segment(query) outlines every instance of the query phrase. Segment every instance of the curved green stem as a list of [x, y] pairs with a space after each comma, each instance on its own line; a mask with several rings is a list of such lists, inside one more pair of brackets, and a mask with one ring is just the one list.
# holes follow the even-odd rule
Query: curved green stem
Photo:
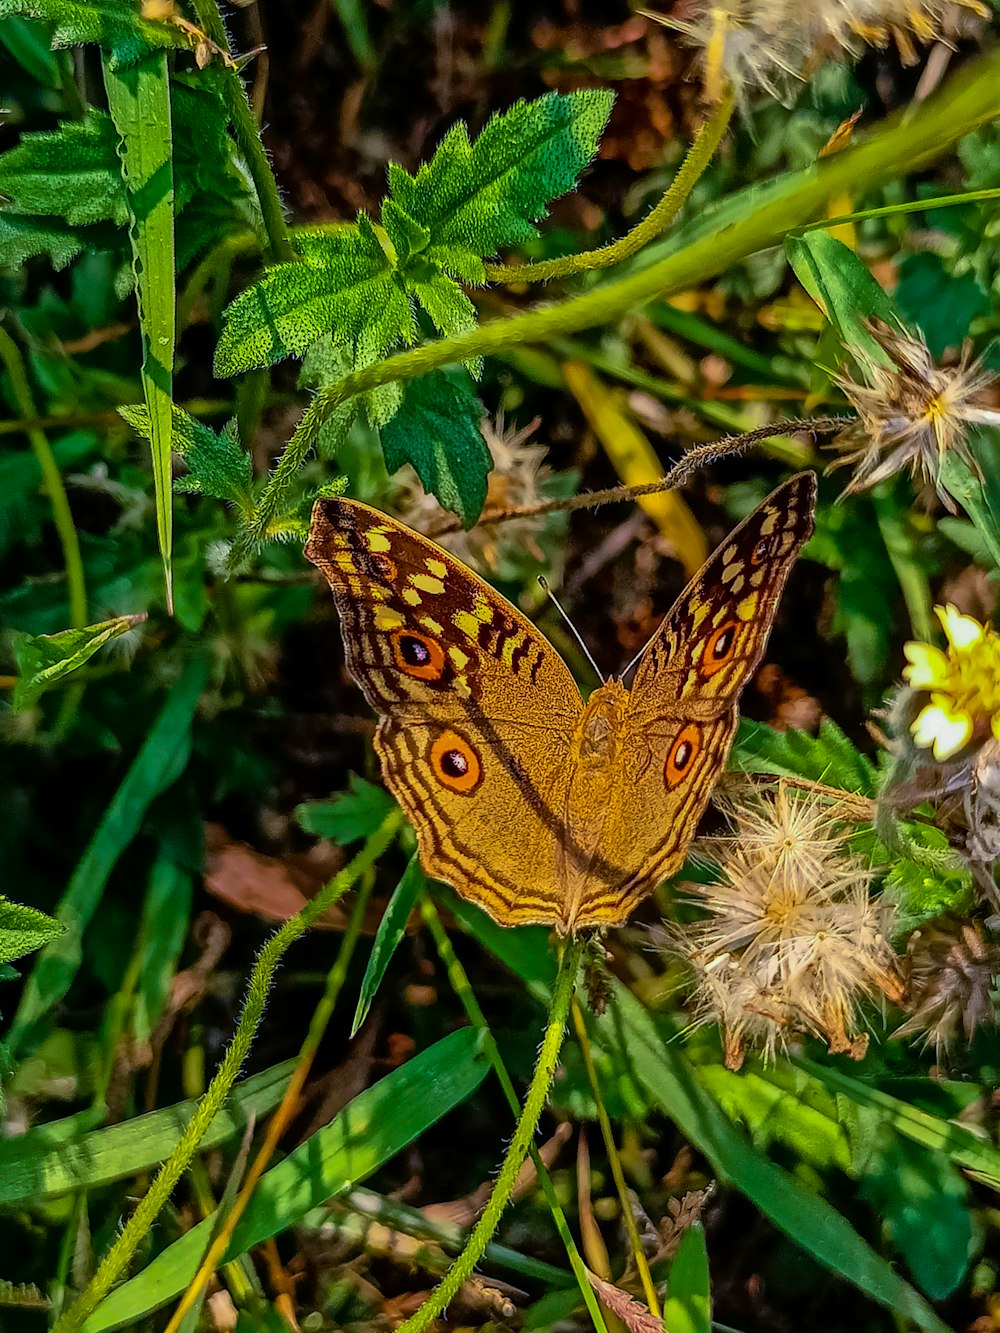
[[[425, 889], [420, 898], [421, 914], [433, 937], [438, 954], [445, 968], [452, 986], [472, 1024], [481, 1035], [484, 1051], [499, 1081], [507, 1102], [516, 1119], [521, 1110], [515, 1089], [494, 1038], [464, 969], [455, 953], [430, 894]], [[597, 1333], [607, 1333], [607, 1328], [548, 1171], [536, 1147], [531, 1143], [529, 1153], [537, 1173], [539, 1183], [564, 1246], [583, 1298]]]
[[[297, 257], [289, 241], [287, 225], [277, 186], [244, 85], [237, 69], [228, 68], [223, 71], [222, 88], [234, 135], [255, 186], [272, 262], [294, 262]], [[209, 38], [224, 52], [230, 51], [228, 40], [215, 0], [193, 0], [193, 7], [201, 26]]]
[[496, 1229], [513, 1190], [519, 1171], [533, 1139], [556, 1069], [583, 949], [582, 940], [575, 938], [566, 942], [555, 984], [548, 1020], [535, 1069], [523, 1109], [488, 1203], [461, 1253], [442, 1282], [416, 1313], [399, 1327], [396, 1333], [423, 1333], [446, 1307], [475, 1269]]
[[634, 256], [648, 243], [667, 229], [678, 213], [711, 160], [729, 125], [734, 105], [733, 94], [728, 91], [702, 126], [669, 188], [652, 210], [624, 236], [600, 248], [565, 257], [520, 265], [485, 265], [486, 274], [489, 280], [506, 283], [548, 280], [612, 266]]
[[234, 1037], [215, 1076], [170, 1157], [164, 1163], [151, 1186], [105, 1256], [93, 1278], [70, 1309], [55, 1324], [51, 1333], [75, 1333], [117, 1282], [195, 1154], [201, 1140], [225, 1102], [249, 1052], [265, 1010], [267, 998], [275, 970], [286, 949], [308, 929], [322, 912], [349, 890], [359, 877], [380, 857], [396, 835], [402, 818], [398, 811], [393, 811], [366, 843], [363, 849], [295, 916], [285, 923], [265, 944], [251, 973], [247, 993]]
[[[79, 541], [60, 471], [47, 438], [43, 431], [36, 426], [26, 425], [25, 430], [40, 469], [44, 486], [52, 506], [53, 520], [61, 545], [65, 563], [71, 628], [81, 628], [87, 625], [87, 602], [83, 565]], [[21, 353], [14, 340], [4, 329], [0, 328], [0, 357], [6, 369], [17, 408], [23, 418], [30, 422], [37, 418], [37, 412]]]
[[260, 499], [256, 520], [235, 540], [229, 567], [237, 570], [265, 537], [296, 474], [314, 444], [323, 425], [341, 404], [357, 395], [391, 382], [404, 382], [440, 367], [490, 354], [521, 343], [541, 342], [609, 322], [645, 303], [712, 279], [749, 255], [780, 242], [784, 236], [822, 212], [830, 197], [864, 181], [869, 188], [904, 169], [911, 171], [927, 166], [966, 134], [1000, 114], [1000, 53], [990, 54], [953, 77], [908, 120], [897, 114], [888, 125], [854, 147], [821, 160], [813, 167], [726, 202], [716, 213], [719, 226], [643, 270], [566, 300], [493, 321], [460, 334], [412, 349], [352, 372], [318, 392], [285, 449]]

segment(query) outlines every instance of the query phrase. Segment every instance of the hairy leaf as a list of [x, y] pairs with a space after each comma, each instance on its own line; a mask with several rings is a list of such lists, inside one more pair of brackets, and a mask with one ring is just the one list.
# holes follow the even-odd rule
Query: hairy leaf
[[492, 465], [492, 458], [479, 426], [483, 411], [478, 399], [452, 378], [441, 372], [434, 372], [406, 384], [402, 404], [393, 418], [382, 428], [381, 439], [387, 468], [392, 473], [408, 462], [413, 465], [425, 489], [435, 495], [444, 507], [458, 514], [467, 529], [479, 518], [486, 496], [487, 478]]
[[30, 259], [43, 255], [48, 256], [54, 269], [60, 270], [85, 249], [90, 236], [97, 240], [99, 233], [97, 229], [82, 233], [56, 221], [6, 213], [0, 210], [0, 267], [18, 269]]
[[[188, 465], [189, 473], [174, 480], [174, 489], [183, 492], [203, 494], [232, 503], [245, 515], [253, 512], [252, 486], [253, 478], [253, 460], [240, 443], [235, 423], [231, 422], [218, 434], [174, 404], [172, 445]], [[150, 439], [149, 413], [145, 405], [131, 405], [118, 408], [121, 416], [145, 439]]]
[[356, 364], [375, 360], [400, 340], [412, 341], [414, 335], [413, 314], [407, 296], [368, 219], [359, 228], [334, 234], [316, 234], [296, 239], [302, 261], [271, 267], [261, 280], [238, 296], [228, 307], [215, 358], [215, 374], [230, 376], [275, 363], [291, 355], [302, 355], [322, 334], [331, 333], [336, 341], [352, 346]]
[[145, 614], [119, 617], [79, 629], [69, 629], [53, 635], [23, 635], [15, 639], [13, 647], [19, 674], [14, 690], [12, 704], [15, 711], [22, 711], [31, 707], [45, 691], [79, 668], [102, 647], [146, 619]]
[[63, 926], [37, 909], [12, 902], [0, 894], [0, 964], [6, 964], [34, 951], [62, 933]]
[[110, 115], [90, 108], [81, 121], [64, 121], [57, 130], [24, 135], [17, 146], [0, 156], [0, 194], [5, 212], [60, 217], [75, 226], [106, 220], [122, 226], [129, 217], [115, 148], [117, 137]]
[[298, 806], [295, 812], [297, 821], [305, 831], [319, 837], [327, 838], [343, 845], [371, 836], [382, 824], [394, 805], [393, 800], [383, 788], [376, 786], [355, 774], [350, 774], [348, 790], [327, 801], [312, 801]]
[[741, 719], [733, 754], [733, 766], [744, 771], [805, 778], [866, 795], [874, 795], [876, 791], [876, 769], [830, 719], [823, 719], [816, 737], [799, 730], [778, 731], [765, 724]]
[[134, 63], [153, 48], [184, 46], [187, 40], [177, 27], [165, 22], [154, 22], [142, 18], [139, 0], [0, 0], [0, 21], [16, 15], [45, 21], [53, 26], [51, 41], [54, 49], [96, 42], [109, 54], [114, 68]]

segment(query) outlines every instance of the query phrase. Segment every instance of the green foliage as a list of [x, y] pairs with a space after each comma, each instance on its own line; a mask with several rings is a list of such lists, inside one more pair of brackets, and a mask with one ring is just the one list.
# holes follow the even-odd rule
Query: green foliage
[[764, 724], [741, 720], [733, 755], [733, 764], [744, 771], [804, 778], [863, 795], [874, 795], [877, 788], [875, 767], [850, 741], [831, 719], [823, 718], [816, 736], [793, 729], [778, 731]]
[[[898, 855], [893, 860], [884, 881], [885, 891], [896, 907], [898, 934], [904, 937], [926, 922], [946, 913], [969, 914], [975, 906], [975, 896], [970, 871], [959, 868], [951, 869], [935, 868]], [[906, 825], [907, 835], [918, 848], [925, 848], [938, 859], [943, 859], [949, 851], [948, 838], [939, 830], [926, 824], [913, 822]]]
[[296, 812], [296, 819], [302, 828], [315, 836], [327, 838], [343, 846], [368, 837], [380, 826], [393, 808], [394, 803], [383, 788], [375, 786], [355, 774], [351, 774], [347, 791], [328, 801], [315, 801], [299, 806]]
[[362, 983], [352, 1024], [351, 1035], [355, 1035], [367, 1016], [391, 960], [403, 938], [407, 925], [421, 893], [426, 887], [426, 877], [420, 866], [418, 858], [415, 854], [410, 860], [392, 896], [380, 921]]
[[668, 1293], [663, 1312], [663, 1326], [672, 1333], [710, 1333], [712, 1326], [710, 1276], [704, 1230], [701, 1224], [697, 1222], [684, 1231], [676, 1254], [670, 1269]]
[[18, 15], [52, 24], [51, 44], [54, 49], [96, 42], [109, 54], [114, 68], [130, 65], [141, 58], [152, 47], [176, 47], [186, 44], [180, 29], [165, 22], [148, 21], [140, 17], [139, 5], [132, 0], [0, 0], [0, 21]]
[[0, 967], [37, 950], [61, 933], [62, 927], [48, 915], [34, 908], [15, 903], [0, 894]]
[[[231, 421], [218, 434], [173, 403], [172, 446], [188, 466], [189, 472], [176, 478], [173, 484], [175, 491], [209, 496], [232, 504], [240, 513], [249, 516], [253, 509], [253, 470], [251, 457], [241, 446], [235, 421]], [[144, 405], [119, 407], [120, 414], [139, 435], [148, 440], [150, 436], [149, 411]]]
[[89, 108], [83, 120], [64, 122], [58, 130], [25, 135], [18, 146], [0, 156], [0, 190], [6, 213], [58, 217], [75, 227], [106, 220], [124, 226], [128, 215], [116, 154], [117, 135], [109, 115]]
[[920, 328], [934, 357], [941, 358], [947, 350], [960, 348], [969, 333], [973, 320], [991, 310], [991, 301], [988, 293], [973, 273], [967, 272], [959, 276], [951, 275], [940, 255], [922, 252], [905, 257], [900, 267], [899, 280], [895, 293], [895, 300], [902, 314], [909, 323]]
[[20, 674], [14, 689], [12, 704], [15, 711], [31, 708], [41, 695], [83, 665], [101, 648], [145, 620], [145, 615], [119, 617], [80, 629], [69, 629], [53, 635], [22, 635], [15, 637], [13, 648], [16, 663]]

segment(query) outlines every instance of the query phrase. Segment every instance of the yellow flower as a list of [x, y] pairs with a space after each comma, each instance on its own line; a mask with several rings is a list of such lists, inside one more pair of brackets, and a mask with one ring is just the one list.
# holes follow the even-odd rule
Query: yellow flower
[[929, 698], [910, 727], [913, 740], [918, 747], [930, 749], [938, 763], [951, 759], [974, 740], [984, 741], [991, 733], [1000, 740], [1000, 635], [950, 605], [935, 608], [947, 641], [947, 650], [919, 642], [908, 642], [903, 649], [908, 662], [903, 672], [904, 680], [914, 690], [929, 693]]

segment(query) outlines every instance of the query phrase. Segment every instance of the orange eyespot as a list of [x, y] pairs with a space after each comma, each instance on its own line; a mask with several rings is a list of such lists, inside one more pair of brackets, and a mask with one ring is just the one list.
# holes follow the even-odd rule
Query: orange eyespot
[[477, 751], [465, 737], [451, 728], [439, 735], [432, 743], [429, 758], [434, 775], [443, 786], [459, 794], [470, 794], [478, 785], [482, 776], [482, 766]]
[[434, 682], [440, 680], [445, 670], [445, 657], [441, 646], [432, 638], [422, 633], [406, 629], [395, 629], [391, 635], [392, 650], [396, 664], [403, 673], [414, 678]]
[[701, 749], [702, 742], [700, 728], [694, 723], [687, 725], [679, 732], [672, 745], [664, 767], [664, 781], [668, 790], [674, 789], [688, 774]]
[[713, 631], [706, 644], [701, 657], [700, 672], [703, 677], [709, 677], [728, 663], [732, 658], [736, 645], [739, 626], [739, 622], [730, 619]]
[[771, 541], [767, 538], [762, 538], [757, 541], [752, 550], [750, 556], [750, 563], [755, 566], [760, 565], [768, 557], [771, 547]]

